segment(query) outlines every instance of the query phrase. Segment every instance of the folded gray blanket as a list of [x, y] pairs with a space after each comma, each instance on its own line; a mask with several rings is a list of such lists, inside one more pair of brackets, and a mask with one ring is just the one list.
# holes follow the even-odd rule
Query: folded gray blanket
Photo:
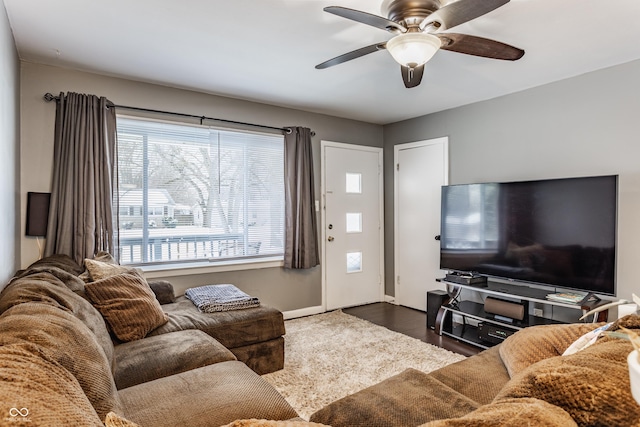
[[250, 296], [231, 284], [220, 284], [216, 285], [208, 285], [187, 289], [185, 292], [185, 296], [192, 301], [201, 312], [208, 313], [226, 311], [256, 307], [260, 305], [258, 298]]

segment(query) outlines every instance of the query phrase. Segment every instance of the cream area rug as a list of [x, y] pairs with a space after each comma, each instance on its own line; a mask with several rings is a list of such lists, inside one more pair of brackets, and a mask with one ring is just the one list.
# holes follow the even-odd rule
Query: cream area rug
[[363, 389], [410, 368], [428, 372], [461, 360], [465, 357], [344, 313], [339, 310], [318, 315], [285, 321], [285, 369], [262, 376], [277, 389], [302, 417], [308, 420], [311, 414], [333, 401]]

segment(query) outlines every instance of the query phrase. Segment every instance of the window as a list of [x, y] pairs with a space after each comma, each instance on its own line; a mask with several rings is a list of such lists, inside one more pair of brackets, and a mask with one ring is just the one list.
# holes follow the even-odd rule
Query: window
[[160, 263], [206, 259], [221, 260], [235, 258], [252, 258], [264, 256], [282, 256], [284, 244], [284, 143], [282, 135], [275, 135], [223, 130], [202, 126], [171, 123], [125, 117], [118, 117], [117, 127], [118, 137], [119, 220], [120, 260], [121, 264]]

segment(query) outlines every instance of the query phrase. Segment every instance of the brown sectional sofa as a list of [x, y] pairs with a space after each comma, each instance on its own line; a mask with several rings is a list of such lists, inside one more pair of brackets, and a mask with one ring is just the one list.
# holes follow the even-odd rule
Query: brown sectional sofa
[[54, 426], [59, 425], [103, 425], [104, 420], [122, 417], [142, 426], [220, 426], [239, 419], [254, 418], [280, 420], [295, 419], [298, 415], [277, 391], [258, 374], [280, 369], [284, 360], [283, 345], [284, 324], [281, 313], [274, 309], [263, 307], [218, 314], [202, 314], [187, 300], [180, 298], [173, 302], [172, 292], [166, 283], [156, 284], [158, 298], [166, 303], [161, 306], [168, 321], [144, 338], [125, 342], [116, 339], [102, 315], [87, 298], [85, 282], [79, 277], [85, 269], [65, 256], [55, 256], [44, 259], [17, 273], [0, 294], [0, 425]]
[[[254, 366], [273, 366], [264, 353], [272, 344], [261, 347], [260, 343], [277, 341], [278, 321], [258, 315], [252, 327], [249, 310], [244, 311], [236, 327], [228, 315], [213, 321], [192, 309], [184, 299], [174, 300], [170, 286], [164, 282], [152, 285], [168, 321], [141, 339], [125, 342], [114, 340], [101, 313], [85, 298], [86, 285], [79, 277], [84, 269], [66, 257], [57, 256], [38, 262], [18, 274], [0, 294], [0, 426], [104, 426], [128, 426], [125, 418], [142, 426], [220, 426], [232, 423], [234, 427], [291, 427], [295, 426], [372, 427], [412, 426], [433, 427], [508, 426], [640, 426], [640, 406], [631, 398], [626, 358], [632, 348], [628, 341], [606, 337], [574, 355], [560, 356], [574, 340], [600, 325], [582, 324], [529, 327], [511, 336], [500, 345], [428, 374], [411, 369], [328, 405], [313, 414], [309, 423], [301, 420], [281, 395], [255, 372], [237, 359], [244, 355]], [[633, 315], [618, 320], [611, 329], [628, 328], [640, 332], [640, 317]], [[268, 333], [254, 330], [265, 323]]]

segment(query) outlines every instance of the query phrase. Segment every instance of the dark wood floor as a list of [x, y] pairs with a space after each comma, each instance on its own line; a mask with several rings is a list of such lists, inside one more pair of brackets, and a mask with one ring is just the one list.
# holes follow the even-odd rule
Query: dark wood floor
[[445, 336], [440, 336], [426, 326], [426, 313], [421, 311], [388, 303], [375, 303], [361, 306], [347, 308], [343, 309], [343, 312], [369, 321], [373, 323], [437, 346], [466, 356], [470, 356], [479, 353], [481, 349]]

